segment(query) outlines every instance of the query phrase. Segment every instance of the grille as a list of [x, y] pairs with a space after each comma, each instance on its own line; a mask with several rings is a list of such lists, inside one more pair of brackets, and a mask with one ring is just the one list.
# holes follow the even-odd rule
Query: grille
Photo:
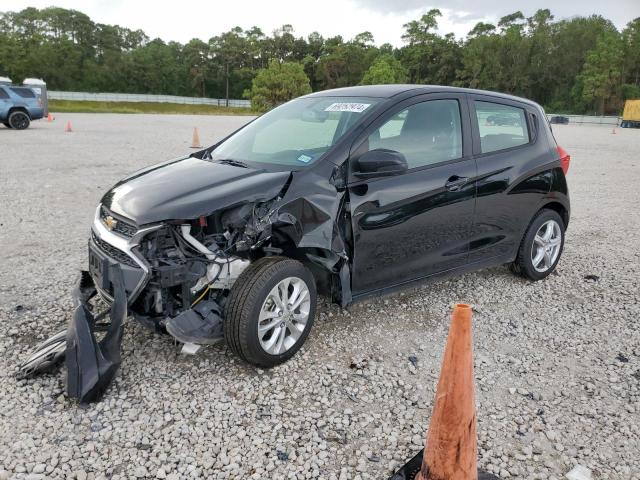
[[92, 240], [97, 247], [105, 254], [112, 259], [118, 262], [134, 268], [140, 268], [140, 266], [128, 255], [124, 252], [120, 250], [108, 243], [97, 237], [92, 230]]
[[[115, 225], [111, 231], [125, 237], [130, 238], [134, 236], [137, 231], [137, 227], [134, 225], [118, 218], [113, 218], [117, 221]], [[101, 207], [100, 212], [100, 216], [101, 220], [105, 220], [107, 216], [111, 216], [111, 214], [105, 207]]]

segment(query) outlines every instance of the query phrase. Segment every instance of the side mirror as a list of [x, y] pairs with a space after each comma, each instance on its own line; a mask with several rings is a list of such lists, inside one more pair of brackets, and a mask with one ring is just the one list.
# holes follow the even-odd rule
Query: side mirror
[[408, 165], [405, 156], [401, 153], [396, 151], [385, 149], [376, 149], [367, 152], [360, 156], [356, 162], [354, 174], [358, 177], [363, 178], [370, 178], [384, 176], [389, 176], [401, 174], [408, 170]]

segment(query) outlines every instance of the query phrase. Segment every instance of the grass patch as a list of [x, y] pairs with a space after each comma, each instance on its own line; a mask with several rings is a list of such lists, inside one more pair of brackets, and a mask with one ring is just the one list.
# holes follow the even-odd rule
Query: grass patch
[[65, 100], [55, 100], [49, 99], [49, 108], [52, 112], [63, 113], [108, 113], [131, 114], [143, 113], [150, 114], [177, 114], [220, 115], [257, 115], [252, 110], [247, 108], [223, 107], [208, 105], [196, 105], [165, 103], [143, 102], [111, 102], [89, 101]]

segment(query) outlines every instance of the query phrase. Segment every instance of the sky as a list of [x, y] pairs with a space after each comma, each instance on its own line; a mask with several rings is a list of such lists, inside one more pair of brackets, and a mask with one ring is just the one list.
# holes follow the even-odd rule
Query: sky
[[305, 36], [316, 30], [325, 37], [340, 35], [347, 41], [362, 31], [371, 31], [377, 44], [390, 43], [395, 46], [402, 46], [403, 24], [418, 18], [432, 8], [439, 8], [443, 14], [439, 21], [439, 34], [452, 32], [459, 38], [463, 37], [480, 21], [496, 23], [500, 17], [518, 10], [530, 17], [538, 8], [549, 8], [556, 19], [584, 15], [599, 14], [611, 20], [620, 30], [630, 21], [640, 16], [640, 0], [565, 0], [560, 2], [547, 0], [429, 0], [324, 0], [317, 2], [298, 0], [236, 0], [232, 2], [189, 0], [176, 2], [141, 0], [0, 0], [0, 11], [16, 11], [28, 7], [44, 8], [52, 5], [81, 11], [89, 15], [94, 22], [114, 24], [133, 29], [141, 29], [152, 38], [159, 37], [164, 40], [185, 43], [194, 37], [206, 40], [235, 26], [247, 29], [255, 25], [268, 34], [284, 24], [292, 24], [296, 36]]

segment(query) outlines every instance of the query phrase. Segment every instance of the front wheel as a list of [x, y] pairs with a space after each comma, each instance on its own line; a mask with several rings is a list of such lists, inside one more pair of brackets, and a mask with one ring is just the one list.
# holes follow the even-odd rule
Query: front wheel
[[282, 257], [266, 257], [255, 262], [241, 274], [231, 290], [225, 308], [224, 333], [227, 343], [234, 352], [246, 361], [259, 367], [268, 368], [281, 364], [293, 356], [301, 347], [309, 334], [314, 320], [317, 296], [313, 275], [303, 264], [298, 261]]
[[23, 130], [29, 127], [30, 123], [30, 119], [28, 114], [22, 111], [14, 111], [9, 115], [8, 122], [11, 128], [18, 130]]
[[556, 267], [563, 251], [565, 232], [564, 222], [558, 213], [549, 209], [542, 209], [534, 218], [528, 228], [521, 243], [516, 259], [512, 266], [513, 271], [531, 280], [537, 281], [547, 277]]

